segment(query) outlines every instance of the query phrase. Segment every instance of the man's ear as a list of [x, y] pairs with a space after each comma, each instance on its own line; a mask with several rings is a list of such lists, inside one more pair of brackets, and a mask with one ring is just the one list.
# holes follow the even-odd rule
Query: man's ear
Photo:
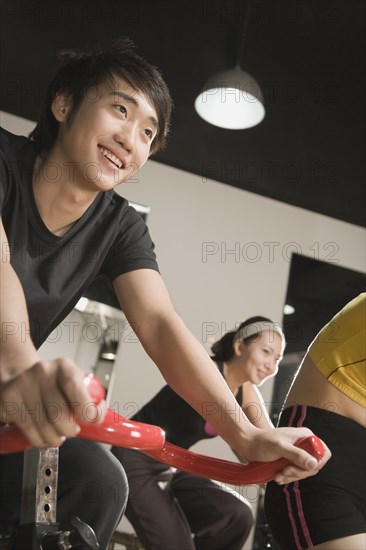
[[51, 107], [52, 112], [56, 120], [61, 123], [65, 121], [67, 117], [69, 110], [70, 103], [70, 99], [67, 95], [63, 94], [57, 94], [53, 100]]

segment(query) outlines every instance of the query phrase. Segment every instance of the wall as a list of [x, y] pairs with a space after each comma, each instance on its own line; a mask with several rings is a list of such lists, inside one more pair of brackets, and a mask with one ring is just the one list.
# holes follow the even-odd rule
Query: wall
[[[285, 298], [292, 250], [314, 258], [314, 250], [320, 250], [317, 259], [326, 260], [330, 249], [336, 251], [330, 259], [338, 265], [361, 271], [365, 268], [365, 231], [361, 228], [212, 181], [204, 182], [197, 176], [149, 161], [134, 181], [119, 186], [116, 190], [127, 198], [151, 206], [148, 223], [155, 244], [161, 272], [177, 310], [193, 333], [208, 349], [210, 341], [251, 315], [262, 314], [280, 322]], [[151, 369], [151, 362], [137, 342], [127, 333], [118, 357], [121, 368], [115, 382], [114, 395], [116, 399], [126, 396], [141, 405], [151, 396], [153, 389], [163, 383], [157, 370]], [[140, 372], [149, 378], [144, 387], [140, 386]]]
[[[177, 310], [195, 336], [209, 349], [210, 342], [249, 316], [260, 314], [281, 322], [289, 274], [291, 253], [296, 252], [321, 260], [330, 260], [340, 266], [361, 271], [365, 270], [365, 232], [361, 228], [212, 181], [203, 181], [200, 177], [163, 165], [150, 160], [133, 181], [119, 186], [116, 190], [127, 198], [152, 207], [147, 221], [155, 244], [161, 272]], [[145, 403], [161, 386], [164, 382], [139, 344], [129, 337], [121, 345], [112, 396], [112, 400], [122, 413], [134, 410]], [[235, 457], [225, 444], [217, 438], [196, 445], [192, 450], [231, 460]], [[258, 487], [244, 487], [239, 490], [257, 508]], [[261, 389], [266, 401], [271, 402], [272, 380]], [[249, 540], [244, 549], [251, 548]]]
[[[151, 207], [148, 223], [156, 248], [160, 269], [176, 308], [191, 331], [208, 350], [211, 342], [249, 316], [259, 314], [281, 321], [292, 251], [317, 259], [334, 262], [338, 265], [363, 272], [365, 268], [365, 233], [362, 228], [291, 206], [210, 180], [204, 181], [199, 177], [149, 160], [134, 180], [118, 187], [117, 191], [128, 199]], [[110, 401], [111, 406], [127, 417], [152, 397], [165, 382], [129, 329], [125, 329], [119, 350]], [[211, 441], [197, 444], [193, 450], [232, 460], [235, 455], [216, 437]], [[2, 124], [16, 133], [22, 133], [22, 126], [12, 117], [4, 116]], [[256, 506], [257, 488], [241, 488], [242, 493]], [[265, 401], [270, 403], [272, 386], [270, 382], [262, 388]]]

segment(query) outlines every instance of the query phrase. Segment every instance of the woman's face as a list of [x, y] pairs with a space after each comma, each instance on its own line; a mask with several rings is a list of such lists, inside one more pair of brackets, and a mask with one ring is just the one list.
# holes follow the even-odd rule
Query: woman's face
[[262, 333], [249, 343], [246, 344], [243, 340], [235, 342], [235, 353], [240, 359], [242, 364], [243, 372], [246, 376], [246, 381], [249, 381], [258, 386], [262, 385], [265, 381], [277, 373], [279, 363], [282, 359], [284, 348], [283, 340], [280, 335], [272, 331], [267, 331]]

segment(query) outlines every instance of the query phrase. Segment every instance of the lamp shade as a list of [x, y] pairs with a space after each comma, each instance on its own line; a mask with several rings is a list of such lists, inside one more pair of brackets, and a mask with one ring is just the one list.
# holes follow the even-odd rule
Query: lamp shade
[[205, 121], [222, 128], [231, 129], [244, 129], [252, 127], [260, 123], [263, 119], [265, 115], [265, 110], [263, 102], [263, 96], [258, 83], [251, 75], [244, 71], [239, 67], [216, 74], [205, 83], [201, 92], [195, 100], [195, 108], [197, 112]]

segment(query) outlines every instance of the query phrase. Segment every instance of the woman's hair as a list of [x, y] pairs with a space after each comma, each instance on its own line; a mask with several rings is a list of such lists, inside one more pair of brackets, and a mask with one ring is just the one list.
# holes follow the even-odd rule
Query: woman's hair
[[35, 143], [37, 154], [45, 157], [55, 143], [58, 133], [58, 124], [52, 112], [51, 108], [53, 101], [58, 94], [64, 93], [70, 96], [71, 102], [71, 109], [68, 116], [67, 124], [71, 123], [77, 111], [90, 88], [103, 84], [112, 86], [116, 77], [122, 78], [131, 86], [145, 95], [155, 108], [158, 119], [158, 130], [151, 147], [151, 152], [154, 153], [164, 148], [169, 128], [173, 103], [167, 86], [159, 70], [148, 62], [136, 52], [134, 43], [128, 38], [119, 38], [112, 41], [109, 46], [100, 47], [88, 52], [82, 52], [74, 50], [61, 50], [58, 55], [58, 63], [53, 77], [48, 87], [45, 99], [37, 125], [30, 135]]
[[249, 325], [262, 322], [267, 323], [274, 324], [272, 320], [268, 318], [260, 316], [254, 316], [241, 323], [237, 329], [228, 332], [219, 340], [214, 343], [211, 348], [212, 356], [213, 360], [228, 361], [234, 356], [234, 347], [233, 345], [236, 340], [240, 338], [247, 344], [259, 338], [258, 335], [261, 331], [260, 329], [250, 336], [244, 338], [241, 336], [242, 330]]

